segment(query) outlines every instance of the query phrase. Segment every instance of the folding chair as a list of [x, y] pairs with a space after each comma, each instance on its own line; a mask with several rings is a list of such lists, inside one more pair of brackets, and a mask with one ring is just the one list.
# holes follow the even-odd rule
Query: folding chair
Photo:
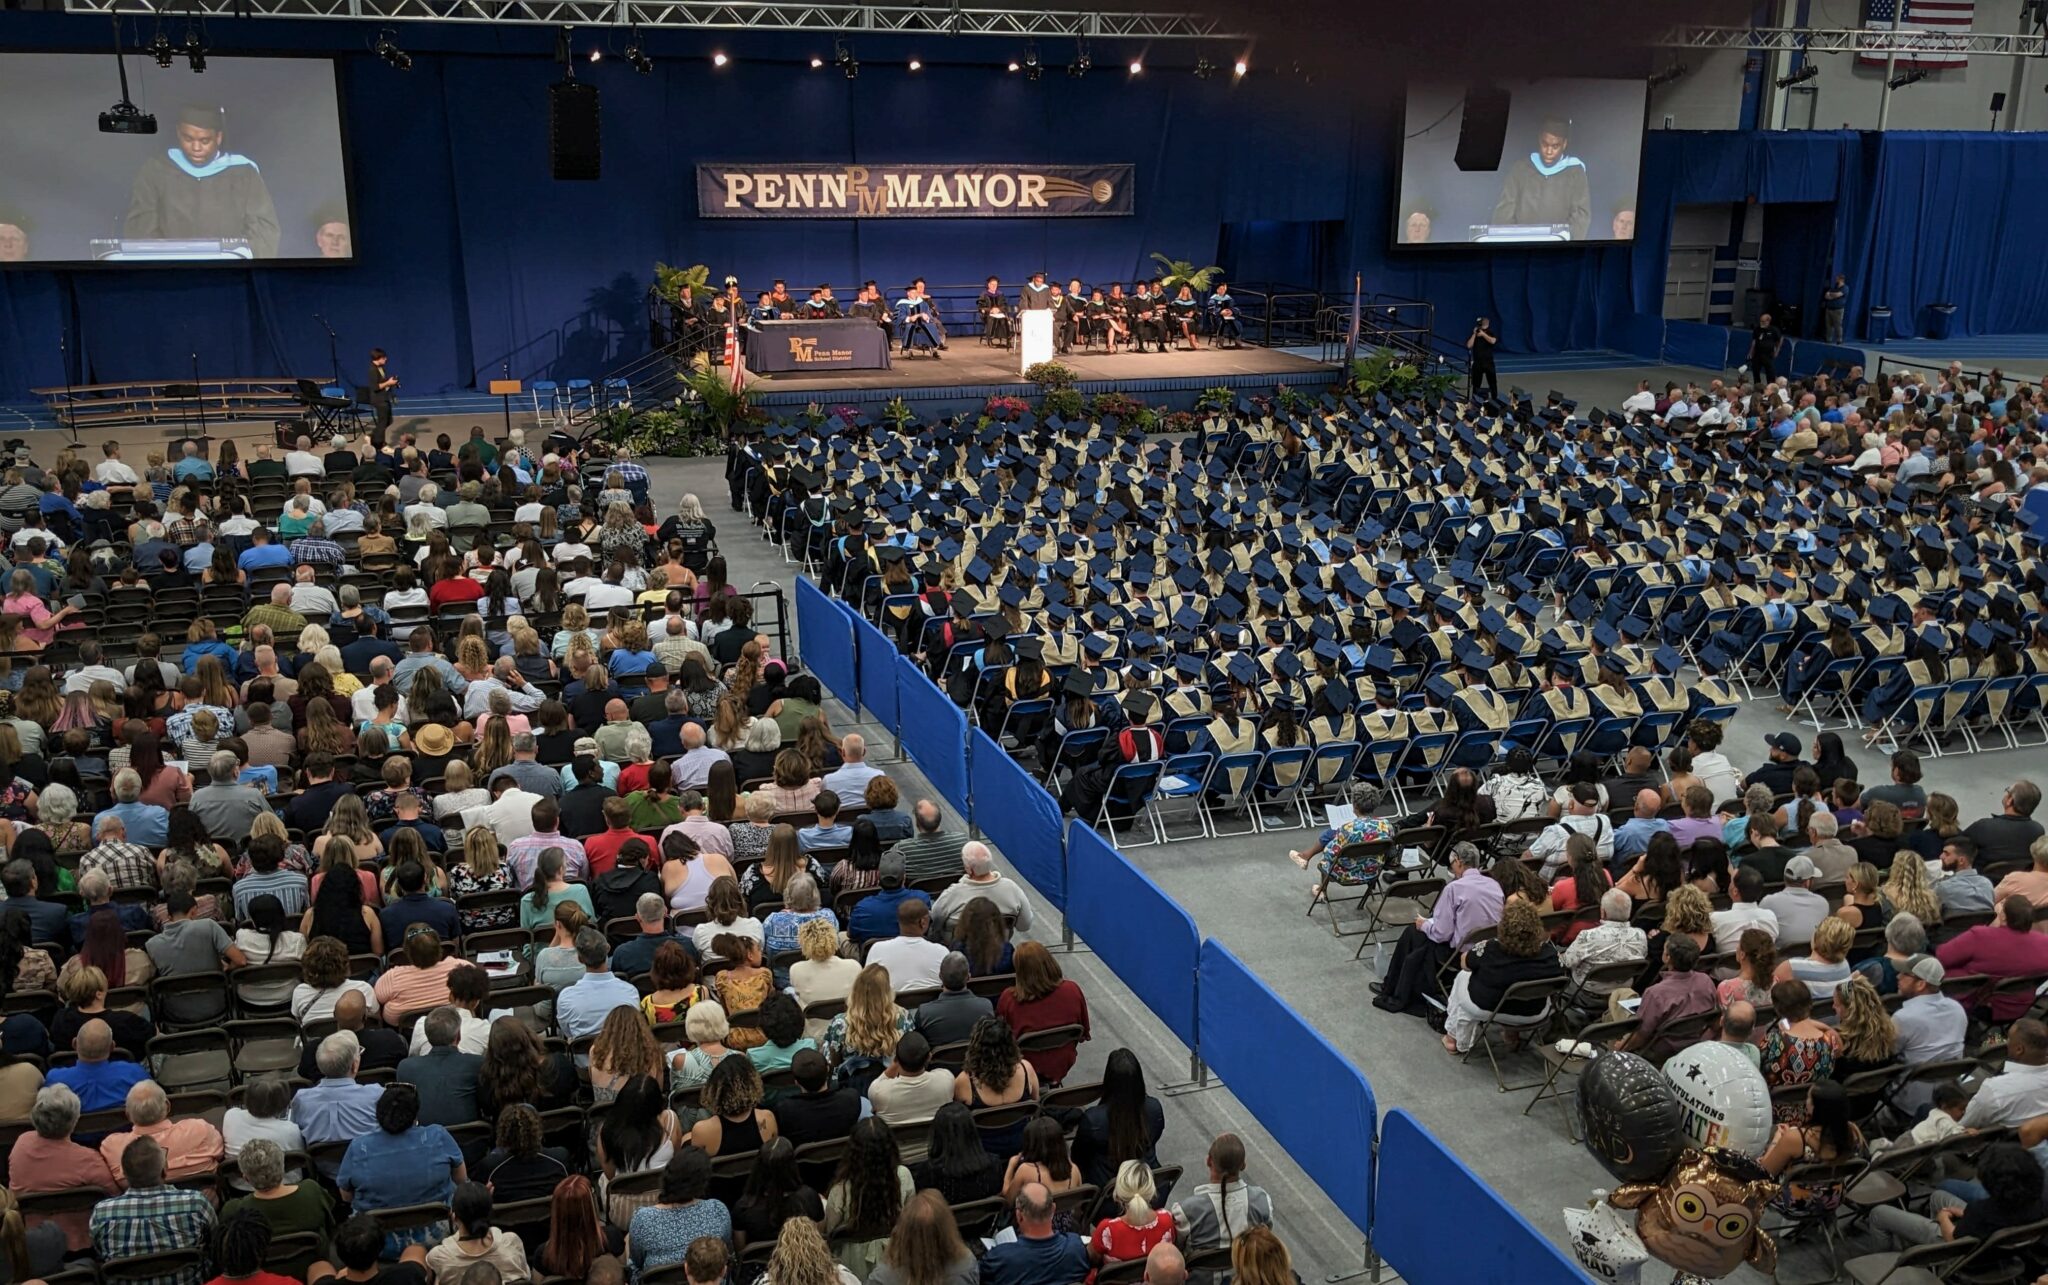
[[[1446, 880], [1439, 877], [1388, 879], [1383, 876], [1376, 899], [1370, 892], [1364, 900], [1371, 903], [1364, 916], [1368, 923], [1366, 938], [1354, 953], [1354, 963], [1362, 959], [1367, 945], [1374, 949], [1373, 972], [1382, 972], [1381, 955], [1386, 945], [1398, 939], [1402, 931], [1413, 923], [1418, 913], [1426, 912], [1446, 885]], [[1340, 936], [1349, 935], [1338, 931], [1332, 907], [1332, 930]], [[1401, 903], [1401, 909], [1394, 909], [1395, 903]]]
[[[1498, 1089], [1503, 1093], [1538, 1087], [1540, 1080], [1511, 1085], [1505, 1081], [1500, 1061], [1494, 1050], [1491, 1036], [1495, 1031], [1524, 1033], [1532, 1042], [1540, 1042], [1542, 1031], [1555, 1014], [1557, 997], [1572, 983], [1569, 975], [1550, 978], [1532, 979], [1514, 983], [1502, 995], [1493, 1012], [1489, 1012], [1477, 1033], [1475, 1047], [1464, 1054], [1463, 1061], [1469, 1063], [1476, 1052], [1483, 1048], [1493, 1069]], [[1500, 1012], [1511, 1004], [1542, 1000], [1542, 1011], [1534, 1021], [1502, 1023]]]
[[169, 1033], [152, 1037], [146, 1047], [153, 1078], [169, 1093], [196, 1088], [218, 1088], [225, 1090], [233, 1085], [235, 1076], [229, 1036], [224, 1030], [215, 1028]]
[[246, 1019], [227, 1022], [225, 1029], [233, 1055], [233, 1068], [238, 1079], [269, 1073], [293, 1073], [300, 1064], [302, 1052], [298, 1023], [288, 1017]]
[[1164, 842], [1178, 841], [1167, 831], [1165, 809], [1167, 804], [1184, 804], [1186, 812], [1196, 822], [1196, 833], [1182, 836], [1182, 840], [1208, 837], [1208, 828], [1203, 809], [1203, 799], [1217, 757], [1207, 750], [1173, 755], [1167, 759], [1160, 780], [1149, 801], [1150, 819], [1154, 830]]
[[[1535, 1050], [1547, 1069], [1545, 1078], [1522, 1112], [1526, 1118], [1541, 1101], [1552, 1100], [1569, 1103], [1574, 1094], [1553, 1090], [1561, 1075], [1577, 1076], [1585, 1066], [1607, 1051], [1611, 1041], [1632, 1033], [1640, 1026], [1640, 1018], [1631, 1016], [1620, 1020], [1594, 1023], [1581, 1030], [1570, 1050], [1561, 1050], [1549, 1042], [1538, 1042]], [[1575, 1143], [1580, 1141], [1575, 1129], [1573, 1108], [1567, 1104], [1563, 1109], [1569, 1140]], [[1582, 1048], [1591, 1048], [1591, 1053], [1575, 1051]]]
[[[1795, 1235], [1810, 1228], [1819, 1230], [1826, 1246], [1830, 1281], [1841, 1275], [1838, 1219], [1841, 1202], [1809, 1202], [1793, 1208], [1770, 1206], [1787, 1219], [1786, 1225]], [[1781, 1190], [1788, 1192], [1795, 1187], [1849, 1186], [1877, 1162], [1860, 1156], [1840, 1158], [1793, 1165], [1780, 1176]]]
[[1980, 1248], [1981, 1242], [1975, 1237], [1963, 1237], [1956, 1240], [1910, 1246], [1902, 1250], [1873, 1253], [1846, 1260], [1840, 1267], [1854, 1285], [1935, 1285], [1953, 1278], [1955, 1268], [1968, 1259]]
[[[1263, 754], [1256, 750], [1220, 756], [1212, 770], [1201, 804], [1210, 838], [1259, 833], [1258, 821], [1251, 815], [1252, 797], [1260, 778]], [[1217, 814], [1220, 810], [1245, 814], [1250, 822], [1246, 830], [1225, 832], [1217, 826]]]
[[[1268, 750], [1265, 755], [1251, 799], [1251, 813], [1258, 833], [1265, 833], [1275, 829], [1292, 829], [1309, 824], [1299, 796], [1309, 780], [1307, 769], [1313, 751], [1308, 745]], [[1275, 808], [1292, 809], [1297, 825], [1269, 825], [1266, 809]]]
[[[1312, 918], [1317, 903], [1329, 905], [1332, 932], [1339, 937], [1355, 935], [1370, 928], [1347, 933], [1338, 926], [1336, 902], [1328, 897], [1328, 889], [1333, 882], [1342, 887], [1367, 889], [1356, 899], [1361, 908], [1372, 896], [1373, 885], [1387, 879], [1391, 857], [1396, 853], [1393, 840], [1380, 840], [1346, 845], [1327, 861], [1312, 895], [1307, 915]], [[1374, 857], [1379, 858], [1379, 873], [1371, 879], [1356, 878], [1342, 869], [1347, 862], [1358, 862]]]
[[1112, 807], [1127, 813], [1128, 823], [1134, 825], [1143, 820], [1154, 834], [1150, 842], [1134, 842], [1131, 846], [1147, 846], [1164, 842], [1151, 818], [1150, 798], [1163, 776], [1163, 760], [1123, 764], [1115, 768], [1093, 824], [1094, 828], [1109, 838], [1113, 847], [1123, 847], [1112, 814]]
[[1362, 747], [1356, 741], [1333, 741], [1317, 745], [1306, 772], [1308, 779], [1300, 798], [1306, 822], [1313, 828], [1316, 823], [1312, 808], [1317, 803], [1342, 802], [1362, 752]]

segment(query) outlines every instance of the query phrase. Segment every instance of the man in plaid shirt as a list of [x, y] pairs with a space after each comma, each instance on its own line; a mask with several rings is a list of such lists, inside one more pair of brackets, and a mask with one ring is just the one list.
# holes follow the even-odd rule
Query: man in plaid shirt
[[291, 587], [285, 583], [272, 586], [270, 600], [253, 606], [243, 617], [241, 624], [245, 634], [257, 625], [267, 626], [278, 636], [295, 637], [308, 623], [304, 616], [290, 608]]
[[324, 519], [315, 519], [304, 536], [291, 544], [290, 553], [294, 565], [332, 566], [338, 570], [345, 566], [345, 553], [340, 545], [327, 537]]
[[100, 843], [79, 857], [78, 868], [81, 874], [97, 871], [104, 874], [114, 887], [156, 887], [158, 880], [154, 855], [148, 848], [127, 841], [126, 823], [117, 815], [103, 814], [97, 819], [96, 833]]
[[[166, 1158], [162, 1146], [147, 1137], [132, 1142], [121, 1154], [121, 1167], [125, 1193], [94, 1205], [89, 1224], [94, 1253], [101, 1261], [182, 1249], [198, 1250], [204, 1256], [215, 1221], [214, 1209], [208, 1200], [196, 1191], [166, 1185]], [[134, 1285], [199, 1285], [209, 1274], [197, 1264], [138, 1282]]]

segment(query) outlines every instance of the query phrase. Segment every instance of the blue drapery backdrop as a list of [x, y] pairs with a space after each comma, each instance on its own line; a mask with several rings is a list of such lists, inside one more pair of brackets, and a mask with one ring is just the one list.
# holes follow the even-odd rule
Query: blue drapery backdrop
[[[359, 382], [369, 346], [388, 348], [410, 394], [477, 387], [504, 372], [523, 379], [596, 377], [645, 346], [643, 295], [655, 259], [735, 273], [751, 288], [770, 279], [974, 282], [993, 271], [1014, 283], [1035, 267], [1092, 281], [1151, 274], [1150, 251], [1207, 263], [1230, 249], [1255, 270], [1321, 271], [1314, 285], [1346, 299], [1354, 269], [1370, 290], [1432, 299], [1442, 333], [1460, 340], [1477, 314], [1494, 316], [1509, 352], [1612, 347], [1640, 351], [1661, 310], [1672, 208], [1687, 201], [1831, 202], [1827, 242], [1850, 280], [1852, 316], [1887, 302], [1895, 335], [1909, 333], [1929, 303], [1956, 302], [1956, 334], [2048, 330], [2048, 245], [2027, 202], [2002, 199], [2048, 167], [2048, 135], [1653, 132], [1647, 140], [1633, 246], [1390, 251], [1387, 237], [1401, 126], [1399, 69], [1338, 89], [1270, 77], [1200, 79], [1161, 67], [1134, 79], [1105, 66], [1083, 80], [1052, 73], [1036, 84], [988, 66], [929, 64], [917, 74], [870, 39], [858, 80], [804, 66], [815, 40], [750, 34], [730, 67], [714, 72], [701, 36], [687, 53], [659, 48], [655, 74], [638, 77], [614, 60], [583, 72], [603, 88], [604, 179], [556, 184], [547, 175], [546, 86], [558, 77], [547, 31], [470, 26], [407, 28], [414, 70], [400, 74], [366, 53], [363, 29], [343, 24], [219, 21], [208, 32], [216, 50], [318, 50], [338, 57], [354, 171], [356, 263], [334, 268], [0, 271], [0, 400], [21, 400], [37, 385], [183, 376], [197, 357], [203, 375], [327, 375], [329, 344], [316, 312], [339, 331], [344, 382]], [[1135, 162], [1138, 179], [1134, 217], [1050, 220], [708, 221], [695, 217], [692, 168], [698, 161]], [[104, 23], [57, 13], [12, 16], [6, 36], [19, 47], [104, 49]], [[183, 66], [163, 71], [131, 58], [131, 74], [189, 78]], [[1799, 244], [1822, 240], [1810, 221]]]

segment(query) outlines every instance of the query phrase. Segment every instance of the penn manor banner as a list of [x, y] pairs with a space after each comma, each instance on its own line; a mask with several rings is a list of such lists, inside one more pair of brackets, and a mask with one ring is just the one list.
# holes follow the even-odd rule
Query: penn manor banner
[[1029, 165], [880, 165], [852, 166], [801, 163], [784, 165], [699, 164], [697, 178], [700, 218], [967, 218], [1127, 216], [1133, 214], [1134, 165], [1049, 166]]

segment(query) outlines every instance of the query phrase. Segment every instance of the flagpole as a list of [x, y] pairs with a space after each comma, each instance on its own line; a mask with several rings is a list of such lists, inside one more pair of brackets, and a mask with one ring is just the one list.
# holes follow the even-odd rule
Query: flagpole
[[1356, 359], [1361, 322], [1362, 271], [1354, 274], [1354, 294], [1345, 352], [1345, 370], [1349, 371]]

